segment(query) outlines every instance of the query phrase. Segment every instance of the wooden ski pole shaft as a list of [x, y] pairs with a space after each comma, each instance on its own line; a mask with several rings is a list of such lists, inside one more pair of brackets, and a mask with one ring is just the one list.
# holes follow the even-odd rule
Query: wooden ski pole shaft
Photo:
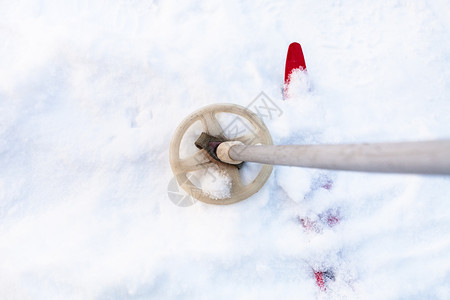
[[232, 160], [253, 162], [265, 164], [294, 166], [324, 169], [374, 172], [397, 173], [436, 174], [443, 174], [450, 175], [450, 140], [392, 143], [364, 144], [320, 145], [282, 145], [278, 146], [272, 145], [234, 145], [229, 148], [228, 155]]

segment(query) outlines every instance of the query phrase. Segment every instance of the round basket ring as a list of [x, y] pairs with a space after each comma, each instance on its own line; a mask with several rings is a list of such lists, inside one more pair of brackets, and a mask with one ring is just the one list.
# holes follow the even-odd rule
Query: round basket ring
[[[180, 158], [180, 147], [182, 139], [189, 128], [197, 121], [201, 121], [203, 131], [213, 136], [226, 140], [235, 140], [240, 141], [247, 145], [263, 144], [264, 145], [272, 145], [273, 143], [271, 136], [267, 128], [257, 115], [248, 109], [238, 105], [232, 104], [214, 104], [202, 108], [194, 112], [181, 122], [174, 134], [170, 146], [170, 162], [172, 170], [179, 185], [190, 195], [196, 199], [205, 203], [222, 205], [236, 203], [249, 197], [259, 191], [268, 179], [273, 169], [272, 165], [263, 165], [259, 172], [252, 182], [248, 184], [244, 184], [240, 175], [239, 169], [235, 166], [219, 162], [210, 157], [205, 150], [199, 150], [193, 154], [186, 158]], [[193, 176], [188, 176], [188, 173], [215, 166], [222, 172], [231, 179], [230, 193], [226, 197], [218, 199], [203, 190], [191, 180]], [[236, 119], [241, 117], [248, 121], [253, 128], [244, 134], [234, 136], [226, 133], [233, 132], [232, 123], [223, 129], [216, 116], [219, 113], [225, 113], [236, 115]]]

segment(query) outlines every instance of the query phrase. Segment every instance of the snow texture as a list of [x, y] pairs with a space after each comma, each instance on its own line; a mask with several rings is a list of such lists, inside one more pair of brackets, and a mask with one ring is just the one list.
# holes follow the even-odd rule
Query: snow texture
[[209, 196], [214, 199], [223, 199], [230, 198], [231, 194], [232, 180], [228, 173], [220, 170], [216, 165], [211, 165], [213, 166], [205, 167], [205, 170], [200, 170], [196, 172], [192, 172], [196, 179], [190, 179], [194, 184], [197, 182], [202, 191]]
[[[168, 147], [175, 128], [192, 111], [212, 103], [233, 103], [263, 109], [254, 100], [276, 105], [277, 110], [262, 115], [276, 144], [386, 142], [450, 138], [450, 3], [446, 1], [359, 0], [325, 1], [203, 1], [134, 0], [0, 1], [0, 291], [3, 299], [315, 299], [450, 299], [450, 178], [441, 176], [388, 175], [276, 167], [269, 180], [259, 192], [247, 200], [228, 206], [209, 205], [199, 202], [187, 207], [177, 206], [170, 199], [166, 188], [173, 177], [169, 163]], [[288, 99], [282, 100], [284, 65], [288, 44], [294, 41], [301, 42], [309, 74], [295, 73]], [[314, 271], [332, 274], [324, 291], [316, 285]]]

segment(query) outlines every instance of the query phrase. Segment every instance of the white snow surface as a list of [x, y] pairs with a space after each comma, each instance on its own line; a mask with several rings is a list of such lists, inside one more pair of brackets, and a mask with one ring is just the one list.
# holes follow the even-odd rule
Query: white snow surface
[[218, 165], [213, 165], [193, 173], [201, 173], [194, 177], [196, 178], [190, 180], [194, 182], [194, 185], [198, 180], [199, 187], [203, 192], [209, 196], [214, 199], [226, 199], [231, 197], [232, 179], [229, 174], [219, 169]]
[[[388, 142], [450, 138], [450, 3], [446, 1], [359, 0], [325, 1], [177, 1], [171, 0], [113, 1], [0, 1], [0, 290], [2, 299], [383, 299], [450, 299], [450, 177], [438, 176], [390, 175], [275, 167], [270, 179], [258, 193], [246, 200], [226, 207], [199, 203], [186, 207], [177, 206], [168, 198], [167, 187], [173, 176], [169, 163], [168, 147], [176, 126], [191, 112], [207, 104], [232, 103], [248, 106], [262, 90], [283, 113], [264, 120], [276, 144]], [[287, 46], [294, 41], [301, 42], [309, 72], [294, 75], [288, 100], [281, 100]], [[318, 289], [312, 270], [333, 270], [336, 279], [328, 281], [326, 292]], [[328, 226], [322, 218], [330, 212], [341, 219], [336, 226]], [[299, 220], [307, 218], [316, 223], [317, 231], [307, 231]]]

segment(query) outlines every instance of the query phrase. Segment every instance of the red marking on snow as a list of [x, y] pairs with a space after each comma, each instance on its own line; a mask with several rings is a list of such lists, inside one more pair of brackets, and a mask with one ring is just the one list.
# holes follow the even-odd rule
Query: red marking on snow
[[339, 217], [334, 215], [329, 215], [327, 218], [327, 222], [328, 226], [333, 227], [339, 223], [340, 221]]
[[294, 42], [289, 45], [289, 46], [287, 54], [285, 70], [285, 78], [284, 82], [288, 86], [290, 79], [289, 77], [293, 70], [298, 69], [307, 71], [306, 70], [306, 65], [302, 49], [300, 44], [295, 42]]
[[299, 220], [302, 225], [305, 229], [307, 231], [313, 231], [318, 233], [319, 231], [320, 233], [320, 229], [317, 224], [317, 223], [308, 218], [300, 218], [299, 216]]
[[300, 221], [302, 225], [305, 229], [310, 230], [313, 228], [313, 222], [308, 218], [304, 219], [306, 218], [301, 218]]
[[326, 182], [320, 187], [327, 189], [327, 190], [331, 190], [333, 186], [333, 181], [331, 179], [327, 179]]
[[325, 281], [324, 279], [324, 275], [322, 271], [315, 271], [314, 269], [314, 274], [316, 281], [317, 284], [321, 291], [326, 291]]
[[341, 219], [339, 210], [331, 210], [331, 209], [320, 215], [319, 216], [322, 222], [327, 224], [330, 228], [335, 226], [339, 223]]

